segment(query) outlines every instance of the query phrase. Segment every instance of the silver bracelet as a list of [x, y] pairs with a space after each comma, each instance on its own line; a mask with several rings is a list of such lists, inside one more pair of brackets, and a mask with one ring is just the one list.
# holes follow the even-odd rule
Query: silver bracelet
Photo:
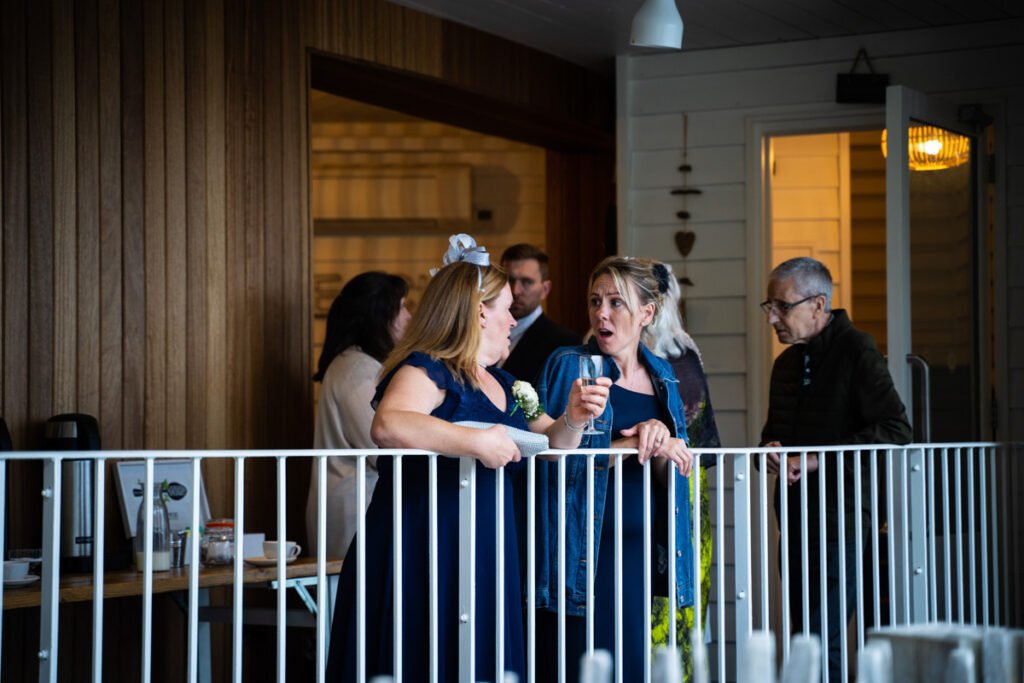
[[563, 415], [563, 421], [568, 429], [576, 433], [582, 433], [587, 425], [585, 424], [578, 427], [574, 426], [569, 420], [567, 411]]

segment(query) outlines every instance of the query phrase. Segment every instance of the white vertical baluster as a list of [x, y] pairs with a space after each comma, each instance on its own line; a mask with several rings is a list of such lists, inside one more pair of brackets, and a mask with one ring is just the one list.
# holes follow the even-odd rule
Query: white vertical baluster
[[724, 502], [724, 463], [723, 454], [719, 453], [716, 456], [716, 546], [721, 549], [718, 553], [718, 583], [717, 588], [718, 610], [717, 628], [718, 646], [718, 659], [719, 681], [726, 681], [726, 640], [725, 617], [725, 574], [724, 557], [725, 553], [724, 532], [725, 523]]
[[[736, 453], [733, 459], [734, 494], [733, 517], [734, 521], [735, 589], [734, 594], [737, 606], [736, 615], [736, 624], [737, 660], [741, 663], [746, 655], [746, 648], [749, 636], [753, 631], [752, 530], [750, 466], [750, 457], [747, 452]], [[699, 574], [695, 580], [699, 591]]]
[[990, 513], [991, 525], [992, 553], [992, 562], [993, 618], [992, 625], [1001, 625], [1000, 594], [1000, 563], [997, 502], [999, 498], [999, 478], [997, 474], [1000, 457], [999, 446], [990, 448], [993, 489], [990, 497], [991, 507]]
[[393, 543], [393, 586], [392, 590], [393, 610], [393, 626], [392, 641], [394, 645], [393, 650], [393, 678], [396, 683], [401, 683], [403, 673], [402, 669], [403, 641], [402, 609], [404, 556], [403, 555], [402, 504], [402, 486], [403, 460], [401, 455], [394, 455], [393, 460], [393, 493], [392, 497]]
[[855, 556], [856, 590], [857, 650], [864, 648], [866, 626], [865, 622], [864, 585], [863, 511], [862, 488], [863, 458], [863, 450], [857, 450], [855, 454], [854, 484], [855, 532]]
[[975, 455], [975, 448], [969, 447], [967, 451], [967, 511], [968, 519], [967, 524], [968, 546], [968, 592], [967, 597], [970, 601], [971, 625], [978, 625], [977, 574], [975, 519], [975, 469], [974, 465]]
[[954, 470], [956, 493], [955, 521], [956, 525], [956, 565], [958, 620], [961, 625], [966, 623], [964, 586], [963, 545], [964, 540], [963, 529], [963, 512], [960, 506], [963, 499], [962, 473], [962, 448], [957, 447], [954, 465]]
[[59, 639], [60, 544], [61, 532], [61, 512], [62, 462], [60, 456], [54, 456], [43, 461], [43, 513], [42, 528], [50, 533], [44, 533], [40, 614], [40, 649], [38, 655], [40, 660], [39, 683], [57, 683], [57, 663]]
[[[190, 517], [190, 531], [191, 541], [190, 545], [191, 555], [189, 567], [188, 612], [188, 680], [193, 683], [197, 682], [198, 674], [198, 596], [199, 587], [198, 536], [196, 532], [200, 525], [200, 503], [202, 487], [201, 474], [201, 456], [192, 457], [192, 473], [190, 487], [192, 493]], [[181, 538], [181, 544], [189, 543], [186, 538]], [[185, 547], [180, 550], [183, 557]]]
[[594, 588], [595, 568], [594, 545], [594, 476], [595, 458], [594, 454], [585, 455], [587, 461], [586, 484], [586, 582], [586, 651], [588, 655], [592, 655], [594, 651]]
[[459, 461], [460, 492], [459, 499], [459, 560], [460, 564], [459, 577], [460, 632], [459, 645], [459, 680], [463, 683], [472, 683], [475, 679], [475, 627], [476, 623], [475, 602], [476, 498], [476, 459], [463, 457]]
[[872, 449], [870, 457], [870, 484], [871, 520], [872, 564], [873, 608], [874, 624], [877, 629], [881, 624], [881, 612], [880, 603], [881, 595], [880, 564], [880, 530], [878, 493], [877, 489], [878, 479], [877, 463], [878, 459], [878, 450]]
[[897, 561], [895, 549], [895, 534], [898, 527], [894, 510], [894, 498], [896, 493], [894, 484], [893, 463], [893, 453], [891, 449], [886, 449], [885, 453], [886, 463], [886, 493], [888, 528], [888, 557], [890, 620], [890, 625], [897, 625], [896, 610], [898, 602], [896, 588], [896, 569]]
[[[105, 574], [104, 556], [105, 552], [105, 468], [106, 460], [96, 454], [93, 477], [94, 485], [94, 493], [93, 508], [94, 512], [93, 577], [93, 624], [92, 677], [94, 683], [101, 683], [103, 679], [104, 578]], [[0, 491], [4, 490], [2, 481], [0, 481]], [[0, 526], [2, 526], [2, 517], [0, 517]]]
[[[828, 585], [827, 569], [828, 563], [827, 538], [827, 523], [826, 498], [827, 490], [826, 481], [827, 459], [825, 451], [820, 451], [818, 460], [819, 500], [819, 529], [820, 597], [819, 606], [821, 637], [823, 645], [821, 649], [822, 663], [821, 662], [822, 679], [824, 683], [829, 683], [828, 658], [828, 635], [829, 631], [828, 608], [828, 597], [827, 593]], [[802, 458], [801, 480], [805, 479], [807, 475]], [[805, 623], [805, 634], [809, 633], [809, 625]], [[805, 601], [805, 615], [808, 614], [808, 605]], [[809, 602], [809, 592], [804, 598]], [[806, 534], [810, 535], [810, 528]]]
[[429, 594], [429, 647], [430, 668], [429, 677], [430, 683], [438, 683], [439, 673], [439, 646], [438, 623], [439, 616], [438, 601], [438, 538], [437, 487], [438, 481], [437, 464], [439, 455], [430, 455], [428, 462], [429, 467], [428, 482], [429, 550], [428, 554]]
[[[623, 585], [622, 566], [623, 540], [622, 517], [623, 493], [623, 454], [615, 454], [614, 496], [615, 500], [614, 531], [614, 544], [615, 548], [614, 557], [615, 568], [614, 581], [614, 612], [615, 616], [614, 645], [615, 677], [616, 683], [623, 683], [624, 668], [623, 627]], [[669, 591], [671, 601], [673, 594], [670, 569], [670, 584]], [[674, 565], [674, 558], [670, 558], [670, 568]], [[670, 531], [670, 545], [673, 539]]]
[[691, 480], [693, 488], [693, 511], [691, 535], [694, 543], [693, 569], [696, 585], [694, 593], [694, 605], [693, 609], [694, 631], [703, 637], [702, 619], [703, 609], [700, 579], [701, 563], [701, 508], [700, 501], [701, 497], [700, 478], [700, 457], [694, 458]]
[[[234, 554], [233, 575], [232, 657], [232, 675], [234, 683], [243, 683], [243, 640], [242, 636], [243, 616], [243, 552], [238, 552], [239, 544], [244, 539], [245, 525], [244, 521], [245, 489], [244, 471], [245, 467], [245, 455], [238, 455], [235, 462], [234, 497], [235, 532], [236, 550]], [[197, 534], [193, 539], [194, 545], [200, 541]]]
[[944, 448], [942, 454], [942, 509], [943, 513], [944, 547], [945, 608], [945, 621], [953, 623], [952, 580], [951, 549], [952, 544], [951, 527], [951, 516], [949, 486], [949, 459], [950, 449]]
[[566, 581], [565, 559], [566, 551], [565, 517], [566, 493], [566, 460], [568, 456], [563, 454], [558, 459], [558, 481], [557, 485], [558, 509], [558, 572], [557, 601], [558, 683], [567, 683], [565, 663], [566, 653], [566, 637], [565, 626], [566, 607], [565, 603]]
[[[154, 504], [153, 495], [154, 463], [153, 457], [145, 457], [145, 477], [144, 492], [145, 520], [146, 526], [144, 542], [144, 565], [142, 601], [143, 607], [142, 630], [142, 652], [141, 675], [143, 683], [149, 683], [151, 674], [152, 660], [152, 612], [153, 580], [153, 508]], [[136, 533], [142, 533], [140, 528]]]
[[[801, 571], [802, 619], [803, 627], [802, 632], [805, 636], [810, 634], [810, 612], [809, 597], [810, 593], [809, 580], [809, 537], [810, 533], [808, 515], [808, 482], [807, 477], [802, 475], [806, 472], [807, 451], [802, 451], [799, 457], [801, 476], [799, 481], [801, 508], [800, 540], [801, 544]], [[783, 486], [787, 485], [788, 479], [788, 468], [783, 460], [780, 464], [780, 476], [783, 482]]]
[[928, 448], [926, 452], [925, 461], [927, 469], [927, 484], [929, 544], [929, 577], [930, 609], [929, 618], [933, 621], [938, 621], [938, 615], [937, 566], [936, 562], [937, 552], [937, 534], [935, 508], [936, 508], [935, 489], [936, 448]]
[[536, 457], [529, 457], [527, 464], [527, 576], [527, 611], [526, 615], [527, 625], [527, 656], [526, 669], [527, 683], [536, 683], [535, 669], [536, 647], [536, 573], [535, 569], [536, 555]]
[[989, 619], [989, 587], [988, 564], [988, 544], [987, 540], [988, 532], [987, 503], [988, 489], [986, 459], [987, 447], [979, 447], [978, 452], [979, 500], [980, 529], [981, 591], [982, 614], [981, 624], [985, 626], [991, 626]]
[[356, 671], [356, 682], [361, 683], [366, 682], [366, 602], [365, 598], [366, 590], [366, 546], [365, 542], [366, 526], [366, 454], [357, 455], [356, 491], [357, 529], [355, 538], [356, 546]]
[[679, 506], [678, 495], [678, 474], [671, 464], [666, 467], [668, 482], [668, 545], [667, 549], [668, 559], [668, 613], [669, 617], [668, 640], [668, 646], [675, 647], [677, 640], [676, 611], [678, 607], [677, 580], [678, 551], [676, 515]]
[[768, 504], [767, 483], [768, 479], [767, 464], [767, 453], [760, 453], [759, 484], [760, 539], [761, 599], [761, 617], [760, 628], [766, 632], [770, 629], [769, 613], [769, 592], [768, 571], [770, 552], [768, 545]]
[[[644, 617], [644, 642], [648, 644], [652, 643], [651, 612], [652, 595], [653, 591], [651, 559], [652, 545], [651, 512], [651, 472], [650, 459], [643, 465], [643, 573]], [[651, 659], [648, 655], [644, 660], [644, 670], [643, 675], [644, 683], [651, 683]], [[674, 622], [675, 613], [670, 604], [668, 613]]]
[[325, 683], [326, 673], [327, 646], [328, 630], [333, 614], [328, 614], [326, 574], [326, 551], [327, 539], [326, 498], [327, 456], [320, 455], [314, 458], [317, 469], [317, 524], [316, 528], [317, 540], [317, 616], [316, 661], [317, 683]]
[[[286, 611], [287, 586], [286, 577], [287, 536], [286, 515], [286, 458], [282, 456], [277, 456], [277, 534], [278, 546], [277, 569], [277, 679], [278, 683], [286, 683], [286, 636], [287, 632]], [[243, 537], [238, 537], [236, 541], [236, 555], [242, 554], [240, 550], [242, 546]]]
[[[495, 536], [497, 545], [495, 555], [497, 564], [496, 571], [496, 626], [495, 630], [496, 644], [496, 664], [495, 681], [502, 681], [504, 677], [504, 668], [505, 626], [504, 622], [505, 608], [504, 599], [505, 595], [504, 552], [504, 482], [505, 468], [503, 466], [496, 471], [496, 489]], [[515, 610], [520, 607], [515, 605]]]
[[779, 526], [780, 534], [781, 592], [783, 661], [788, 660], [790, 653], [790, 594], [789, 547], [790, 541], [788, 523], [788, 488], [786, 476], [786, 459], [788, 455], [784, 453], [779, 453], [779, 474], [776, 478], [780, 496], [780, 521]]
[[[841, 652], [841, 681], [848, 681], [848, 648], [844, 646], [847, 642], [847, 592], [845, 502], [844, 460], [846, 453], [840, 449], [837, 454], [836, 474], [838, 499], [837, 501], [838, 517], [836, 521], [838, 542], [838, 556], [840, 581], [839, 602], [840, 608], [839, 617]], [[828, 637], [827, 633], [823, 636], [824, 650], [828, 651]], [[859, 510], [855, 510], [855, 515], [859, 517]], [[824, 472], [820, 475], [824, 478]]]

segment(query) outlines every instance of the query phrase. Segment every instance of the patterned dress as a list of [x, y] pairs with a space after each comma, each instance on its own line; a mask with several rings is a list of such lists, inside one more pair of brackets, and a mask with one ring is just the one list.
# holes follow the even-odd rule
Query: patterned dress
[[[691, 448], [715, 448], [721, 445], [708, 390], [708, 386], [701, 359], [693, 350], [687, 349], [681, 356], [669, 359], [678, 381], [677, 387], [684, 406], [687, 434]], [[700, 474], [700, 602], [702, 613], [702, 628], [707, 628], [704, 618], [710, 590], [712, 554], [712, 533], [709, 510], [707, 478], [707, 470], [702, 466]], [[694, 625], [694, 608], [677, 609], [677, 646], [683, 654], [685, 680], [692, 680], [692, 663], [690, 633]], [[652, 638], [654, 645], [664, 645], [668, 643], [669, 623], [669, 610], [667, 598], [654, 597], [652, 612]], [[691, 506], [693, 503], [693, 488], [691, 488]]]

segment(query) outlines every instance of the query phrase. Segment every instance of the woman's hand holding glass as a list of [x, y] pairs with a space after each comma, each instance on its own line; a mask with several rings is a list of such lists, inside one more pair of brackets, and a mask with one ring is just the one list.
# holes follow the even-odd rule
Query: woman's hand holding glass
[[642, 464], [650, 458], [661, 457], [673, 462], [682, 476], [689, 476], [692, 467], [693, 455], [687, 447], [685, 441], [671, 436], [671, 432], [664, 423], [656, 419], [649, 419], [621, 432], [623, 437], [637, 437], [638, 462]]
[[585, 386], [581, 379], [575, 380], [572, 385], [566, 410], [566, 417], [572, 425], [584, 425], [603, 414], [609, 395], [611, 380], [606, 377], [598, 377], [591, 380], [592, 383]]

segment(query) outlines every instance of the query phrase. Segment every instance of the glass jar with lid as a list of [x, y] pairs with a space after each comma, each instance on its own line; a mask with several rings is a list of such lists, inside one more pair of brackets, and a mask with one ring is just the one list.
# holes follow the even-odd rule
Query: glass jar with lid
[[200, 544], [200, 557], [203, 564], [208, 566], [229, 564], [233, 562], [235, 550], [234, 524], [233, 519], [225, 518], [210, 519], [204, 528]]

